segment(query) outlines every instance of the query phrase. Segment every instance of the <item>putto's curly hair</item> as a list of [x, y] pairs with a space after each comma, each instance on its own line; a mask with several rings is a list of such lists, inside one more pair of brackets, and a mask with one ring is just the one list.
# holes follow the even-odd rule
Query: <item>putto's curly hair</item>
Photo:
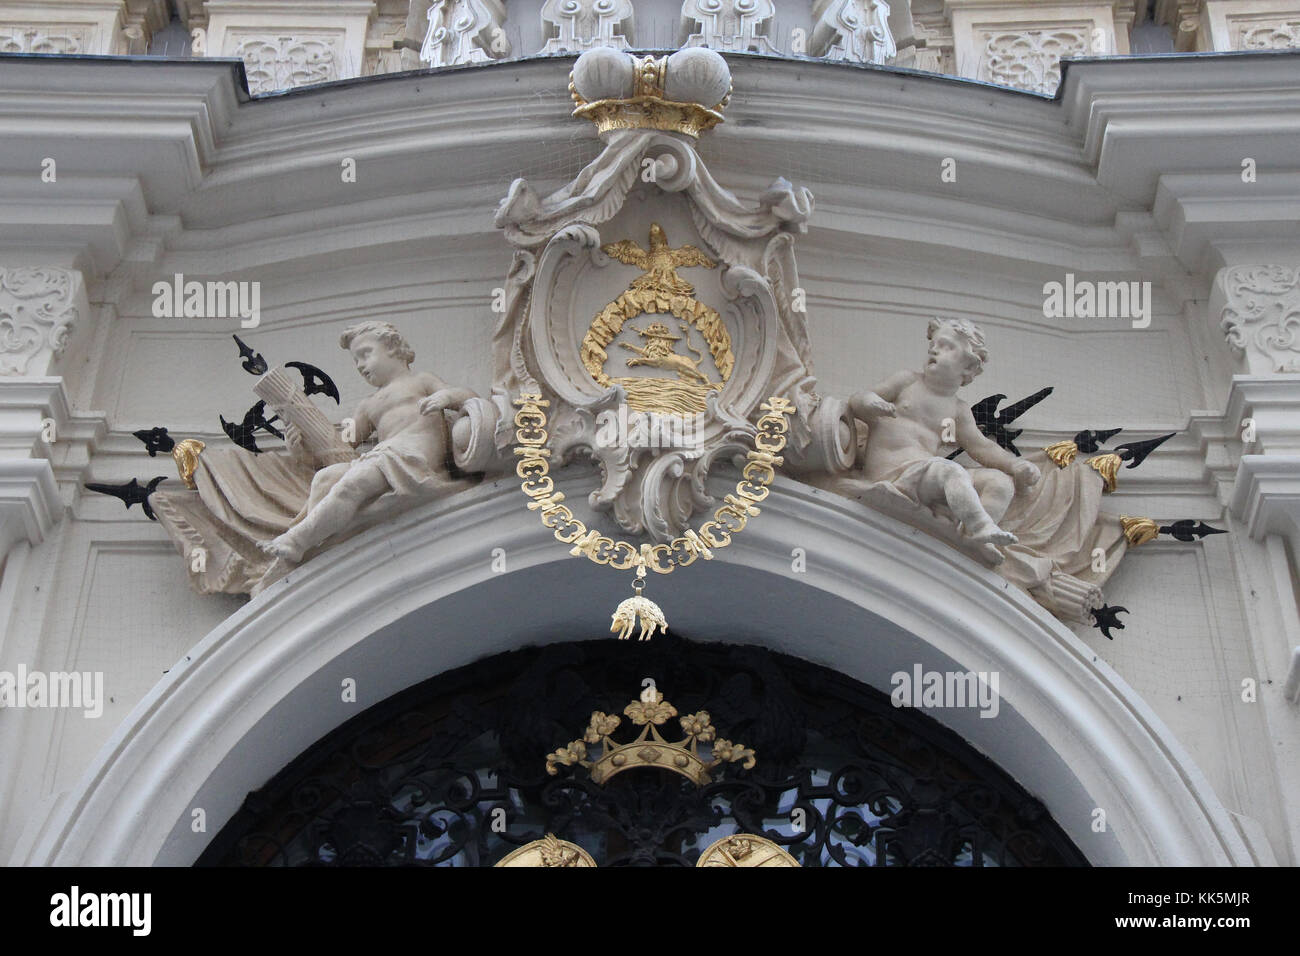
[[984, 366], [988, 359], [988, 354], [982, 330], [967, 319], [937, 316], [931, 319], [927, 329], [927, 341], [931, 340], [938, 330], [948, 328], [965, 340], [968, 352], [974, 360], [974, 364], [968, 363], [967, 371], [963, 376], [962, 384], [967, 385], [983, 371]]
[[345, 329], [340, 338], [340, 346], [344, 349], [350, 349], [352, 342], [362, 335], [373, 334], [388, 351], [409, 366], [414, 361], [415, 353], [409, 344], [391, 323], [371, 320], [357, 324]]

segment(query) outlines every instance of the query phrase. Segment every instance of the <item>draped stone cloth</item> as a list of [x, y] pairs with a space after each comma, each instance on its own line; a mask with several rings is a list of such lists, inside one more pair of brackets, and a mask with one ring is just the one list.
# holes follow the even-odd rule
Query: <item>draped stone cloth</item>
[[[1118, 516], [1100, 510], [1104, 487], [1103, 478], [1080, 457], [1062, 470], [1041, 450], [1021, 456], [1038, 467], [1042, 476], [1036, 484], [1017, 493], [998, 526], [1016, 535], [1019, 543], [1004, 548], [976, 547], [958, 528], [946, 507], [931, 509], [917, 503], [916, 484], [935, 459], [925, 459], [899, 467], [889, 480], [867, 481], [861, 474], [861, 450], [857, 467], [850, 474], [808, 478], [811, 483], [859, 501], [924, 531], [992, 569], [1027, 593], [1062, 621], [1092, 624], [1091, 610], [1104, 604], [1101, 588], [1129, 548]], [[1101, 571], [1093, 571], [1093, 550], [1100, 547], [1106, 556]]]
[[[1005, 560], [996, 569], [997, 573], [1026, 591], [1060, 619], [1091, 624], [1090, 610], [1103, 604], [1101, 589], [1129, 547], [1118, 516], [1100, 510], [1104, 481], [1081, 457], [1061, 469], [1042, 451], [1034, 451], [1022, 456], [1039, 467], [1042, 477], [1034, 486], [1016, 495], [999, 525], [1017, 536], [1018, 543], [1004, 548]], [[1102, 571], [1093, 571], [1093, 550], [1100, 547], [1105, 554]]]
[[[249, 593], [269, 568], [272, 558], [257, 547], [258, 542], [272, 539], [287, 530], [300, 515], [308, 498], [314, 468], [308, 460], [270, 451], [257, 455], [238, 447], [205, 449], [199, 457], [193, 478], [196, 489], [160, 490], [150, 498], [156, 515], [185, 558], [193, 586], [201, 593]], [[195, 570], [195, 548], [202, 548], [202, 566]]]
[[[238, 447], [206, 448], [199, 457], [193, 478], [196, 489], [160, 490], [150, 498], [156, 515], [185, 558], [193, 586], [201, 593], [256, 593], [273, 561], [257, 544], [275, 538], [304, 517], [315, 468], [309, 458], [271, 450], [257, 455]], [[414, 429], [397, 434], [354, 459], [353, 466], [364, 463], [380, 469], [391, 489], [358, 512], [356, 520], [346, 529], [305, 554], [305, 558], [418, 503], [471, 487], [474, 481], [450, 477], [443, 463], [432, 461], [437, 443], [428, 430]], [[203, 561], [196, 569], [195, 549], [202, 549]]]

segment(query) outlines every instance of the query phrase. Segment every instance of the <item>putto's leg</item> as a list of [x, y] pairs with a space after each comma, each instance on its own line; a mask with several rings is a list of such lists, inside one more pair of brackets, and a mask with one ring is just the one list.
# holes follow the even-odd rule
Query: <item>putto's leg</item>
[[305, 510], [309, 511], [321, 501], [329, 491], [347, 472], [350, 466], [350, 462], [340, 462], [321, 469], [313, 475]]
[[936, 459], [920, 483], [919, 489], [922, 502], [932, 506], [936, 502], [945, 504], [962, 526], [964, 533], [976, 542], [1000, 546], [1014, 544], [1017, 540], [1014, 535], [1001, 529], [985, 509], [968, 470], [955, 462], [943, 459]]
[[970, 470], [971, 479], [984, 510], [993, 522], [999, 522], [1005, 514], [1015, 494], [1015, 485], [1011, 477], [1003, 472], [989, 468], [978, 468]]
[[308, 510], [302, 521], [275, 539], [258, 545], [264, 550], [278, 558], [298, 563], [305, 552], [344, 528], [361, 508], [389, 489], [388, 481], [380, 470], [370, 464], [352, 463], [344, 475], [340, 476], [318, 502]]

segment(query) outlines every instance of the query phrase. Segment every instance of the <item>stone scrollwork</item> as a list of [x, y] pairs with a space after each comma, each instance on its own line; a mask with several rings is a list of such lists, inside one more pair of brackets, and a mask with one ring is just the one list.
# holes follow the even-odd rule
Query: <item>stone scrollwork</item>
[[1046, 94], [1054, 93], [1060, 81], [1060, 62], [1063, 57], [1086, 55], [1089, 51], [1090, 26], [1085, 24], [1048, 29], [1006, 30], [985, 32], [982, 41], [982, 57], [978, 77], [993, 83]]
[[75, 291], [74, 274], [69, 270], [54, 268], [0, 268], [0, 375], [25, 375], [37, 355], [47, 351], [54, 359], [62, 355], [79, 315], [74, 300]]
[[1230, 266], [1217, 277], [1225, 301], [1220, 316], [1220, 325], [1230, 346], [1265, 372], [1300, 372], [1300, 269], [1279, 265]]
[[434, 0], [428, 15], [429, 25], [420, 53], [420, 59], [433, 67], [485, 62], [510, 56], [512, 48], [504, 29], [506, 10], [501, 0]]
[[685, 0], [681, 12], [684, 47], [702, 46], [721, 51], [737, 52], [778, 53], [766, 33], [776, 10], [773, 0]]
[[812, 55], [834, 60], [868, 63], [885, 63], [897, 55], [895, 40], [888, 25], [890, 5], [883, 0], [816, 0], [813, 7], [814, 25], [809, 51]]
[[632, 39], [633, 7], [631, 0], [546, 0], [541, 9], [543, 28], [549, 32], [550, 37], [539, 52], [545, 54], [580, 52], [600, 47], [627, 50]]

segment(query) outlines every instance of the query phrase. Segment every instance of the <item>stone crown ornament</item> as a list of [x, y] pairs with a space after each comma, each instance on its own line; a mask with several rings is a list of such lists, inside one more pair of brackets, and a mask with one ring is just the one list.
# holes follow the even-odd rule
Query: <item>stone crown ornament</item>
[[582, 53], [571, 72], [569, 89], [577, 106], [572, 114], [591, 120], [601, 134], [617, 129], [650, 129], [681, 133], [694, 137], [724, 121], [721, 113], [731, 94], [731, 74], [723, 57], [714, 51], [700, 47], [681, 50], [666, 57], [637, 57], [604, 46]]

